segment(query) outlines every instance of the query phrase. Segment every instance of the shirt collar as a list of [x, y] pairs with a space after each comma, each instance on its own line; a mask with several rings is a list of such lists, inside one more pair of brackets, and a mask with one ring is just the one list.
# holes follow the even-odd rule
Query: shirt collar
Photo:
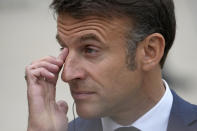
[[[166, 131], [170, 114], [171, 109], [173, 100], [173, 97], [169, 87], [166, 81], [164, 79], [163, 82], [165, 86], [166, 90], [163, 96], [157, 104], [146, 113], [135, 121], [133, 124], [127, 126], [133, 126], [143, 131], [151, 131], [153, 130]], [[118, 128], [123, 126], [118, 124], [108, 117], [104, 117], [102, 118], [101, 118], [103, 129], [103, 131], [113, 131]]]

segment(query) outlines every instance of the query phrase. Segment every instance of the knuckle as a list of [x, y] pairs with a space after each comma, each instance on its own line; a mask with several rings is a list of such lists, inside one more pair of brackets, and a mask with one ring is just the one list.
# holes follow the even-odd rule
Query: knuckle
[[29, 77], [34, 76], [34, 72], [35, 71], [32, 70], [28, 71], [27, 75], [28, 77], [31, 76]]
[[41, 61], [38, 63], [42, 66], [46, 66], [47, 64], [47, 62], [45, 61]]
[[44, 73], [48, 72], [45, 68], [41, 67], [40, 70], [40, 72]]
[[44, 61], [52, 60], [56, 58], [52, 56], [47, 56], [42, 59]]
[[29, 68], [27, 69], [31, 70], [36, 68], [35, 64], [33, 65], [29, 65]]
[[46, 61], [42, 61], [42, 65], [45, 66], [47, 66], [51, 64], [50, 62]]
[[31, 65], [28, 65], [25, 67], [25, 71], [28, 72], [30, 71], [31, 67]]
[[25, 71], [28, 71], [29, 70], [29, 66], [28, 64], [25, 68]]
[[38, 60], [34, 60], [36, 61], [32, 61], [30, 65], [35, 65], [33, 64], [37, 63]]
[[55, 57], [50, 55], [51, 56], [47, 56], [52, 59], [57, 59]]

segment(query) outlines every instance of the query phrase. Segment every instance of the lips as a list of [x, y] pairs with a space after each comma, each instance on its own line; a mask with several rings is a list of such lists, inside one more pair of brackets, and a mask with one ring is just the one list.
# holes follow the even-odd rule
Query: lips
[[95, 92], [89, 91], [75, 91], [71, 90], [71, 93], [74, 99], [77, 100], [81, 100], [88, 99], [92, 96], [95, 95]]

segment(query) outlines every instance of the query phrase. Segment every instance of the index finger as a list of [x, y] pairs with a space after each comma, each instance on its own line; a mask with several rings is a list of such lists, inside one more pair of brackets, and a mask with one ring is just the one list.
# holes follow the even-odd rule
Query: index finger
[[68, 48], [64, 48], [61, 52], [57, 58], [59, 60], [63, 62], [65, 61], [68, 54]]

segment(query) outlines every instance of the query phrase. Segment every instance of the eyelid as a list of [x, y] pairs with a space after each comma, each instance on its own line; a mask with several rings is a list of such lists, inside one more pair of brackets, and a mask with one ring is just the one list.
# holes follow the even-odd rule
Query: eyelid
[[59, 51], [60, 50], [61, 52], [64, 48], [65, 47], [60, 47]]
[[85, 48], [90, 48], [96, 50], [98, 50], [100, 48], [94, 45], [86, 45]]
[[93, 57], [98, 56], [99, 50], [100, 49], [94, 46], [85, 46], [83, 50], [86, 56], [92, 57], [95, 56]]

